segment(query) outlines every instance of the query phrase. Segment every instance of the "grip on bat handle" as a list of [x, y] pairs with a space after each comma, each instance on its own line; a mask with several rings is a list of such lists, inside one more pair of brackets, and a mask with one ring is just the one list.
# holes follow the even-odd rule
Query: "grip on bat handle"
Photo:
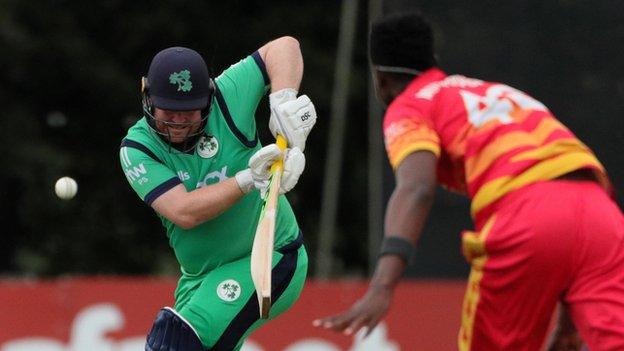
[[278, 134], [276, 138], [276, 143], [277, 145], [282, 151], [286, 149], [287, 145], [287, 141], [282, 135]]
[[[283, 151], [286, 149], [287, 145], [287, 141], [283, 136], [278, 134], [276, 138], [276, 145]], [[281, 171], [283, 168], [283, 157], [281, 158], [272, 164], [271, 169], [271, 173], [275, 173], [278, 169], [278, 167]]]

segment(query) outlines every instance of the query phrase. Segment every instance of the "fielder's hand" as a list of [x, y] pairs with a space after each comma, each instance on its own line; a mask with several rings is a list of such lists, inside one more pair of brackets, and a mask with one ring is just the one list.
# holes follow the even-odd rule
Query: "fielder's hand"
[[317, 117], [314, 105], [306, 94], [296, 98], [297, 91], [293, 89], [283, 89], [269, 95], [270, 108], [271, 112], [269, 127], [274, 137], [280, 134], [286, 138], [289, 147], [298, 147], [303, 153], [307, 137], [316, 122]]
[[366, 329], [365, 336], [368, 336], [386, 313], [390, 304], [392, 294], [392, 290], [388, 288], [371, 286], [365, 295], [359, 300], [347, 311], [341, 314], [319, 319], [313, 321], [313, 326], [329, 329], [349, 335], [358, 331], [362, 328]]

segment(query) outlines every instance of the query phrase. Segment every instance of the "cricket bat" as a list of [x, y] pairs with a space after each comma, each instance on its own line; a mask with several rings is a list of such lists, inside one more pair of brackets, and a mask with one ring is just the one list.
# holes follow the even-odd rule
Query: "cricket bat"
[[[260, 216], [256, 231], [251, 254], [251, 275], [258, 299], [260, 318], [264, 319], [268, 318], [271, 305], [271, 295], [272, 285], [271, 278], [275, 228], [277, 210], [277, 204], [283, 168], [283, 159], [280, 159], [272, 165], [271, 170], [272, 176], [264, 206]], [[278, 134], [276, 143], [281, 150], [285, 149], [287, 145], [286, 139]]]

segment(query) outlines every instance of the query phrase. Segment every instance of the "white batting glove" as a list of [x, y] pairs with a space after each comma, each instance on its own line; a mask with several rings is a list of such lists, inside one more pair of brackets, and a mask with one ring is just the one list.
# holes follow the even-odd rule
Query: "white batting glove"
[[297, 90], [286, 88], [270, 94], [269, 98], [271, 114], [269, 123], [269, 127], [274, 137], [279, 134], [285, 137], [290, 147], [298, 147], [302, 152], [305, 148], [305, 143], [308, 135], [316, 122], [317, 117], [314, 105], [306, 94], [296, 98]]
[[280, 189], [280, 194], [283, 194], [293, 189], [297, 183], [305, 167], [305, 157], [302, 151], [298, 147], [294, 147], [294, 148], [286, 150], [286, 154], [284, 158], [284, 167]]
[[270, 144], [257, 151], [250, 159], [248, 163], [249, 168], [238, 172], [235, 176], [235, 178], [242, 192], [246, 194], [247, 193], [254, 189], [259, 189], [263, 197], [269, 185], [269, 180], [271, 175], [270, 170], [271, 165], [282, 155], [282, 152], [276, 144]]

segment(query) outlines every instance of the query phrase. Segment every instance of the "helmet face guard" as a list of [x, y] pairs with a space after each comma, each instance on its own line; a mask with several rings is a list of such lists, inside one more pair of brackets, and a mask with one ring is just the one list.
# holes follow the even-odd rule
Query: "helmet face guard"
[[[142, 96], [142, 103], [143, 113], [152, 131], [160, 137], [169, 147], [169, 153], [174, 149], [183, 153], [187, 153], [194, 149], [201, 136], [204, 134], [204, 129], [207, 123], [211, 105], [210, 103], [205, 109], [201, 110], [202, 117], [199, 121], [191, 122], [174, 122], [159, 120], [154, 115], [154, 107], [148, 93], [144, 89]], [[170, 128], [181, 128], [189, 128], [187, 133], [181, 142], [174, 143]]]
[[[186, 153], [192, 150], [196, 145], [204, 131], [211, 106], [212, 99], [215, 89], [215, 85], [209, 74], [207, 67], [201, 55], [194, 50], [182, 47], [172, 47], [163, 50], [154, 56], [150, 65], [147, 77], [143, 77], [141, 81], [142, 104], [144, 116], [152, 130], [172, 148]], [[192, 111], [201, 110], [201, 121], [191, 122], [173, 122], [163, 121], [155, 118], [155, 108], [171, 111]], [[172, 142], [171, 128], [188, 128], [187, 135], [179, 142]]]

